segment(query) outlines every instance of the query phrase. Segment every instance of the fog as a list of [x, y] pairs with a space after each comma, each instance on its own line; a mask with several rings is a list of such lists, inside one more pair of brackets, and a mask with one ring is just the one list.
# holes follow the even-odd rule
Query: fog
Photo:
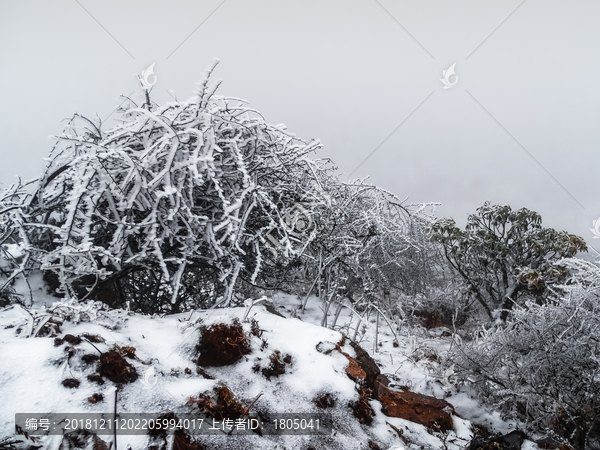
[[[455, 218], [460, 225], [484, 200], [535, 210], [541, 214], [545, 225], [578, 234], [594, 245], [590, 228], [600, 214], [598, 171], [600, 167], [600, 94], [597, 87], [600, 70], [600, 3], [591, 0], [441, 1], [356, 0], [298, 1], [237, 0], [192, 2], [56, 0], [8, 1], [0, 4], [0, 156], [0, 180], [4, 188], [20, 176], [25, 179], [37, 177], [54, 142], [48, 136], [62, 132], [62, 121], [77, 112], [90, 117], [98, 114], [108, 128], [123, 95], [142, 100], [137, 74], [154, 62], [156, 81], [150, 96], [158, 103], [190, 97], [195, 84], [215, 56], [221, 60], [213, 76], [224, 79], [218, 93], [245, 99], [272, 124], [285, 123], [289, 130], [305, 140], [320, 139], [324, 148], [315, 156], [334, 160], [343, 179], [365, 177], [410, 202], [438, 202], [437, 215]], [[454, 64], [456, 73], [447, 80], [454, 86], [444, 89], [442, 72]]]

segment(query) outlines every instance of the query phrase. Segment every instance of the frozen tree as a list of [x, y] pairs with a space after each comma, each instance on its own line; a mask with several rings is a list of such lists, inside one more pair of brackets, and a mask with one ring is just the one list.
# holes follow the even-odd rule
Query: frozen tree
[[503, 310], [501, 316], [504, 321], [512, 306], [527, 296], [534, 297], [538, 303], [544, 302], [546, 297], [552, 292], [546, 287], [564, 280], [569, 272], [552, 263], [562, 258], [575, 256], [579, 251], [587, 251], [587, 247], [583, 239], [577, 236], [543, 227], [539, 213], [523, 208], [515, 212], [508, 206], [491, 205], [487, 202], [477, 210], [477, 214], [469, 215], [465, 230], [461, 230], [452, 219], [439, 219], [433, 226], [432, 238], [443, 245], [444, 254], [450, 264], [468, 286], [470, 293], [479, 303], [492, 319], [492, 311], [499, 308]]
[[399, 283], [405, 274], [416, 267], [414, 256], [423, 250], [427, 236], [425, 231], [432, 218], [426, 213], [427, 205], [406, 204], [389, 192], [360, 180], [349, 183], [342, 183], [331, 177], [320, 180], [328, 199], [328, 206], [319, 210], [313, 217], [317, 232], [314, 238], [310, 240], [304, 255], [302, 267], [310, 284], [308, 293], [315, 292], [325, 303], [324, 319], [330, 304], [337, 303], [339, 308], [344, 297], [355, 304], [372, 305], [378, 304], [381, 299], [388, 298], [392, 289], [402, 290], [407, 288]]
[[[36, 182], [34, 180], [24, 184], [20, 180], [0, 194], [0, 306], [15, 301], [25, 304], [25, 301], [12, 289], [12, 285], [17, 278], [22, 277], [29, 288], [27, 275], [34, 259], [29, 251], [22, 255], [22, 249], [31, 249], [28, 233], [25, 230], [24, 223], [28, 218], [22, 214], [29, 198], [27, 188]], [[28, 302], [32, 303], [32, 294], [30, 288]]]

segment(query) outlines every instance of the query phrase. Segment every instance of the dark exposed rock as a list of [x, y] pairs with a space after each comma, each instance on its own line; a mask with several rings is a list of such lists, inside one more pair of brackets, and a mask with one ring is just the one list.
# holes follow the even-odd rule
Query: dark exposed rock
[[379, 368], [371, 356], [358, 344], [350, 340], [350, 344], [356, 353], [356, 358], [354, 358], [357, 362], [360, 367], [366, 374], [365, 383], [368, 387], [373, 387], [375, 381], [380, 374], [380, 370]]
[[78, 388], [80, 384], [80, 381], [74, 378], [67, 378], [62, 381], [62, 385], [65, 387], [70, 388]]
[[[349, 364], [346, 370], [348, 376], [362, 385], [359, 391], [359, 400], [350, 405], [361, 423], [370, 424], [372, 412], [368, 403], [368, 397], [374, 398], [382, 403], [382, 412], [388, 416], [400, 418], [421, 424], [435, 431], [447, 431], [453, 429], [453, 421], [451, 416], [454, 412], [453, 406], [444, 400], [411, 392], [407, 389], [399, 391], [388, 388], [389, 380], [380, 373], [380, 369], [370, 355], [356, 343], [351, 341], [350, 344], [356, 353], [355, 359], [341, 350], [346, 339], [342, 339], [335, 348], [349, 360]], [[329, 350], [325, 345], [322, 350]]]
[[494, 436], [485, 438], [483, 437], [478, 437], [472, 440], [467, 450], [520, 450], [523, 443], [527, 437], [525, 433], [519, 430], [516, 430], [503, 436]]
[[454, 411], [452, 405], [444, 400], [411, 392], [407, 390], [399, 391], [392, 390], [388, 388], [389, 381], [385, 376], [380, 375], [375, 382], [373, 396], [382, 403], [382, 412], [388, 416], [400, 418], [421, 424], [435, 431], [447, 431], [453, 429], [453, 421], [451, 415]]

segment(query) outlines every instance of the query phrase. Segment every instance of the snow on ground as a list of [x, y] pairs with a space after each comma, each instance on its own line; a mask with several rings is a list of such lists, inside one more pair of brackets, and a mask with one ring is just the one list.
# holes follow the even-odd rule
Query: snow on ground
[[[380, 316], [377, 340], [379, 344], [375, 350], [376, 318], [371, 316], [368, 321], [365, 334], [359, 334], [358, 340], [360, 344], [377, 362], [383, 374], [396, 381], [390, 385], [405, 386], [418, 393], [443, 398], [453, 405], [459, 415], [473, 423], [484, 426], [491, 431], [505, 434], [514, 430], [518, 425], [515, 421], [504, 420], [498, 412], [489, 410], [475, 399], [476, 395], [472, 390], [463, 388], [459, 393], [454, 385], [450, 373], [445, 386], [441, 376], [436, 377], [431, 372], [440, 372], [438, 364], [430, 359], [443, 354], [449, 347], [448, 340], [440, 337], [440, 330], [423, 330], [419, 333], [406, 327], [396, 330], [398, 348], [393, 345], [396, 338], [385, 320]], [[273, 300], [280, 312], [287, 316], [294, 315], [293, 311], [298, 309], [301, 303], [296, 296], [279, 293], [273, 296]], [[310, 297], [304, 314], [300, 314], [301, 320], [320, 325], [323, 315], [323, 308], [320, 301], [315, 297]], [[344, 308], [337, 321], [335, 328], [352, 335], [358, 321], [355, 314], [348, 308]], [[335, 311], [331, 307], [328, 316], [328, 324], [333, 323]]]
[[[237, 449], [249, 448], [282, 449], [324, 448], [333, 449], [367, 449], [369, 440], [386, 449], [461, 449], [470, 441], [471, 421], [501, 432], [509, 432], [516, 424], [503, 421], [498, 414], [488, 411], [464, 392], [459, 392], [450, 384], [432, 376], [427, 369], [436, 364], [432, 357], [446, 345], [442, 339], [418, 337], [403, 329], [399, 330], [397, 348], [393, 345], [395, 338], [386, 322], [380, 318], [378, 337], [379, 345], [374, 352], [376, 325], [372, 316], [359, 334], [361, 344], [374, 358], [393, 383], [410, 387], [415, 392], [442, 397], [454, 405], [458, 416], [453, 417], [455, 430], [446, 436], [431, 434], [421, 425], [383, 415], [379, 401], [370, 402], [376, 414], [372, 426], [360, 425], [348, 405], [359, 398], [354, 383], [346, 374], [347, 359], [338, 352], [324, 353], [317, 350], [319, 342], [332, 346], [342, 338], [341, 332], [320, 326], [323, 314], [321, 303], [315, 296], [310, 298], [303, 313], [298, 310], [302, 300], [293, 295], [275, 294], [272, 305], [287, 319], [273, 314], [264, 306], [210, 310], [160, 317], [149, 317], [121, 310], [108, 311], [93, 302], [64, 308], [72, 317], [61, 324], [61, 335], [89, 333], [101, 336], [106, 342], [93, 344], [104, 353], [115, 346], [136, 348], [136, 359], [130, 361], [140, 376], [135, 382], [123, 385], [118, 391], [117, 408], [119, 413], [160, 412], [193, 413], [199, 408], [187, 405], [188, 399], [210, 391], [223, 382], [243, 405], [249, 405], [260, 395], [250, 412], [281, 413], [324, 413], [315, 406], [315, 398], [329, 392], [336, 400], [336, 406], [325, 410], [333, 416], [334, 432], [331, 436], [201, 436], [200, 440], [210, 448]], [[107, 379], [103, 386], [90, 381], [86, 377], [94, 372], [94, 368], [80, 360], [84, 354], [98, 354], [91, 344], [85, 341], [73, 347], [70, 357], [67, 344], [55, 346], [51, 337], [26, 337], [35, 333], [35, 323], [31, 314], [19, 306], [10, 306], [0, 311], [0, 440], [14, 433], [15, 413], [57, 413], [110, 412], [114, 407], [115, 385]], [[197, 374], [194, 359], [201, 327], [219, 323], [229, 324], [237, 317], [250, 337], [250, 353], [233, 365], [204, 368], [213, 380]], [[268, 379], [256, 367], [266, 367], [275, 349], [292, 357], [285, 374]], [[346, 307], [339, 316], [335, 327], [352, 336], [357, 320]], [[119, 436], [118, 448], [145, 449], [148, 444], [147, 436]], [[250, 334], [250, 319], [256, 320], [264, 332], [260, 338]], [[47, 303], [46, 299], [31, 310], [35, 317], [43, 317]], [[44, 438], [45, 448], [58, 449], [60, 437]], [[78, 388], [70, 389], [60, 383], [67, 378], [74, 378], [82, 382]], [[105, 400], [92, 404], [87, 399], [94, 394], [102, 394]], [[335, 311], [331, 310], [327, 322], [333, 324]], [[353, 356], [352, 348], [347, 344], [343, 350]], [[404, 433], [401, 439], [393, 427]], [[111, 436], [100, 436], [110, 442]]]

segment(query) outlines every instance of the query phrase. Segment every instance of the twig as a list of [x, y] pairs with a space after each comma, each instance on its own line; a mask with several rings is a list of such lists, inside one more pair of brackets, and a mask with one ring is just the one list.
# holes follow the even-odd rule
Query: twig
[[[118, 389], [119, 388], [115, 387], [114, 409], [114, 418], [116, 424], [117, 418], [117, 397]], [[114, 450], [117, 450], [117, 429], [115, 425], [113, 429], [113, 434]]]
[[[242, 415], [239, 417], [241, 418], [247, 415], [252, 406], [254, 405], [263, 394], [263, 392], [262, 392], [258, 394], [258, 395], [244, 411]], [[230, 435], [233, 433], [234, 429], [234, 428], [229, 431], [228, 435]]]
[[[88, 299], [88, 298], [95, 290], [98, 284], [99, 278], [99, 276], [97, 272], [95, 275], [95, 282], [93, 286], [81, 300], [79, 300], [80, 303], [83, 302]], [[90, 255], [91, 259], [93, 258], [90, 251]]]
[[244, 411], [243, 415], [242, 413], [242, 417], [243, 417], [248, 414], [250, 409], [258, 400], [263, 394], [263, 392], [261, 392], [251, 403]]
[[386, 424], [390, 426], [398, 435], [406, 445], [410, 445], [412, 443], [404, 436], [403, 431], [403, 430], [398, 429], [398, 428], [386, 421]]
[[83, 339], [95, 348], [100, 354], [101, 355], [104, 353], [98, 349], [91, 341], [84, 337], [83, 338]]

